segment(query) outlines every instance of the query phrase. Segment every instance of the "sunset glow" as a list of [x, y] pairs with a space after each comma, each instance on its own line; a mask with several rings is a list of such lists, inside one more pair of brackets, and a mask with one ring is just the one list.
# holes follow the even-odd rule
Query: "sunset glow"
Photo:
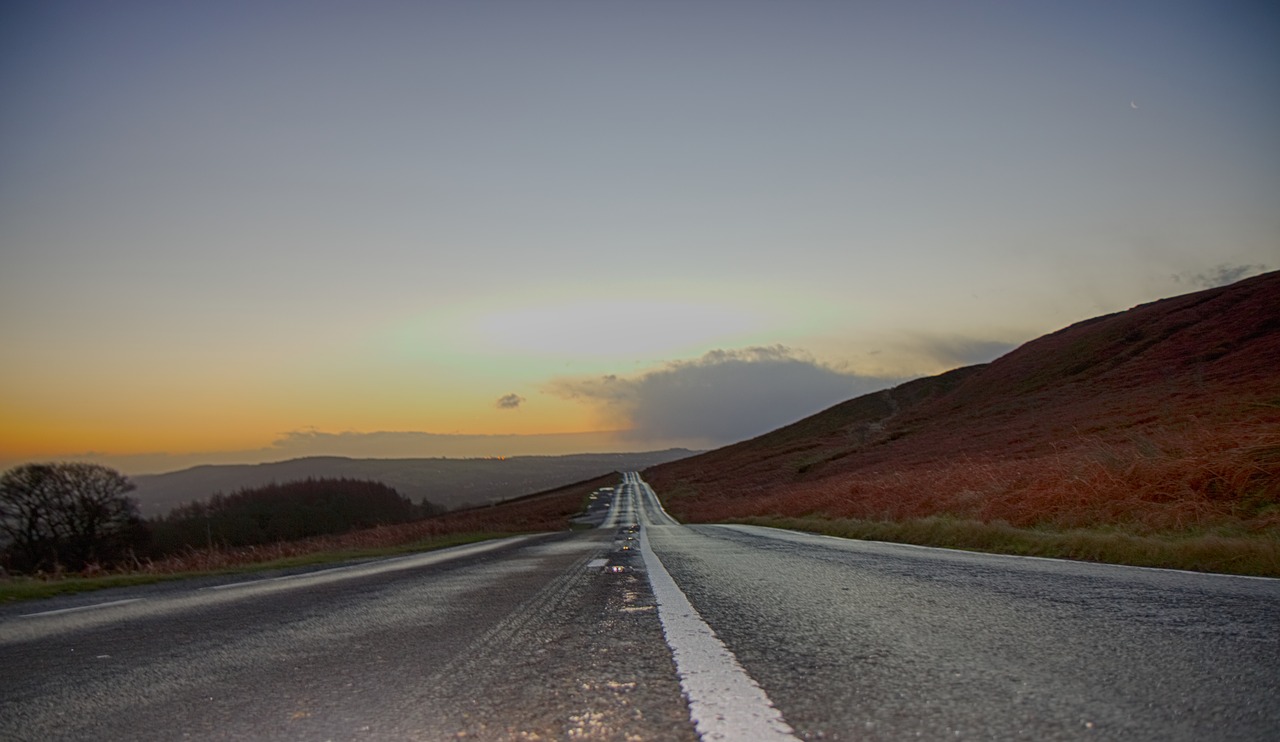
[[0, 372], [0, 467], [39, 459], [96, 459], [136, 473], [204, 461], [262, 461], [314, 453], [371, 456], [501, 455], [723, 445], [899, 380], [990, 360], [1023, 342], [1076, 321], [1280, 267], [1280, 13], [1258, 3], [589, 4], [585, 3], [97, 3], [11, 4], [0, 10]]

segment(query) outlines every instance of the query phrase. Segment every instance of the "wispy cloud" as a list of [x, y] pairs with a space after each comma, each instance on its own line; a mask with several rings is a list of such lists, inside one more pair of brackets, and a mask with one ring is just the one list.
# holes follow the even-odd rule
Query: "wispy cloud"
[[898, 380], [851, 374], [823, 364], [800, 352], [781, 346], [712, 351], [696, 360], [674, 362], [635, 377], [560, 378], [549, 383], [546, 390], [558, 396], [600, 406], [603, 411], [622, 420], [633, 438], [644, 440], [704, 440], [717, 445], [750, 438], [802, 418], [844, 400], [887, 387]]
[[1249, 276], [1259, 274], [1269, 270], [1269, 266], [1262, 264], [1249, 264], [1235, 265], [1223, 263], [1205, 272], [1193, 274], [1189, 271], [1181, 274], [1174, 275], [1173, 279], [1180, 283], [1187, 283], [1193, 286], [1203, 288], [1212, 288], [1227, 285]]
[[496, 401], [495, 406], [499, 409], [516, 409], [520, 407], [522, 403], [526, 401], [524, 397], [514, 393], [510, 393], [502, 396]]
[[948, 367], [964, 366], [989, 362], [1013, 350], [1018, 344], [1001, 341], [986, 340], [962, 337], [931, 337], [919, 339], [918, 344], [919, 352], [940, 365]]

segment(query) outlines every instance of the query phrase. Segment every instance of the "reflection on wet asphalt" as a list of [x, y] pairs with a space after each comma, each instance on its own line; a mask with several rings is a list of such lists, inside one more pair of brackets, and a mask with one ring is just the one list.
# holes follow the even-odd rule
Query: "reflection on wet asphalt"
[[593, 529], [516, 539], [437, 553], [248, 579], [225, 576], [0, 607], [0, 739], [495, 739], [689, 740], [696, 738], [641, 553], [640, 529], [690, 604], [802, 739], [1280, 739], [1280, 581], [1004, 557], [837, 539], [742, 526], [679, 526], [639, 480], [595, 500], [582, 522]]
[[614, 547], [619, 534], [597, 530], [523, 540], [456, 560], [415, 569], [375, 570], [366, 575], [290, 587], [276, 583], [213, 592], [196, 588], [134, 591], [131, 604], [77, 612], [86, 618], [0, 616], [0, 739], [451, 739], [460, 733], [474, 739], [624, 739], [628, 733], [649, 739], [694, 739], [638, 557]]
[[1280, 708], [1270, 701], [1280, 689], [1280, 581], [1229, 577], [1003, 557], [840, 540], [747, 527], [652, 528], [650, 538], [693, 603], [803, 737], [818, 739], [980, 738], [985, 739], [1280, 739]]

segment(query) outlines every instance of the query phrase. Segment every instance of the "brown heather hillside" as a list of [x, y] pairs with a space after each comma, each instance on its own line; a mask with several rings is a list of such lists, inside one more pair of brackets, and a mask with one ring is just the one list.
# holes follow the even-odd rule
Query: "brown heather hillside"
[[674, 515], [694, 522], [758, 516], [841, 518], [881, 521], [902, 521], [937, 516], [1038, 528], [1110, 528], [1132, 533], [1280, 534], [1280, 273], [1269, 273], [1230, 285], [1145, 304], [1123, 312], [1081, 322], [1028, 343], [990, 364], [959, 369], [846, 402], [785, 428], [736, 445], [649, 469], [644, 473]]

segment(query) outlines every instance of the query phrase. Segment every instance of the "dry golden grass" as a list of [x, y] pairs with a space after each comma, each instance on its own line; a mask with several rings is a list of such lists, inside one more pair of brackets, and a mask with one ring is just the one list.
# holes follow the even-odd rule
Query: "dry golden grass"
[[895, 471], [853, 471], [812, 481], [785, 482], [755, 493], [737, 496], [702, 496], [676, 499], [669, 506], [677, 516], [699, 521], [755, 516], [798, 517], [816, 515], [867, 520], [904, 520], [942, 515], [983, 522], [1003, 522], [1019, 527], [1085, 528], [1118, 527], [1137, 534], [1197, 531], [1242, 534], [1280, 531], [1280, 430], [1276, 426], [1253, 423], [1202, 429], [1192, 428], [1117, 444], [1086, 438], [1062, 444], [1049, 455], [1005, 459], [994, 456], [962, 456]]
[[670, 513], [683, 520], [698, 522], [748, 522], [854, 537], [1001, 552], [1248, 574], [1280, 575], [1280, 423], [1255, 417], [1243, 422], [1134, 435], [1119, 443], [1088, 436], [1058, 443], [1047, 455], [1002, 458], [996, 455], [964, 455], [891, 470], [883, 467], [842, 472], [819, 479], [780, 481], [753, 489], [677, 484], [661, 494]]
[[739, 519], [735, 522], [812, 532], [847, 538], [904, 543], [996, 553], [1060, 558], [1128, 565], [1274, 577], [1280, 576], [1280, 537], [1231, 537], [1215, 535], [1146, 536], [1099, 529], [1075, 529], [1061, 530], [1018, 528], [1003, 522], [987, 522], [932, 516], [898, 521], [877, 521], [820, 517], [800, 518], [756, 517]]

